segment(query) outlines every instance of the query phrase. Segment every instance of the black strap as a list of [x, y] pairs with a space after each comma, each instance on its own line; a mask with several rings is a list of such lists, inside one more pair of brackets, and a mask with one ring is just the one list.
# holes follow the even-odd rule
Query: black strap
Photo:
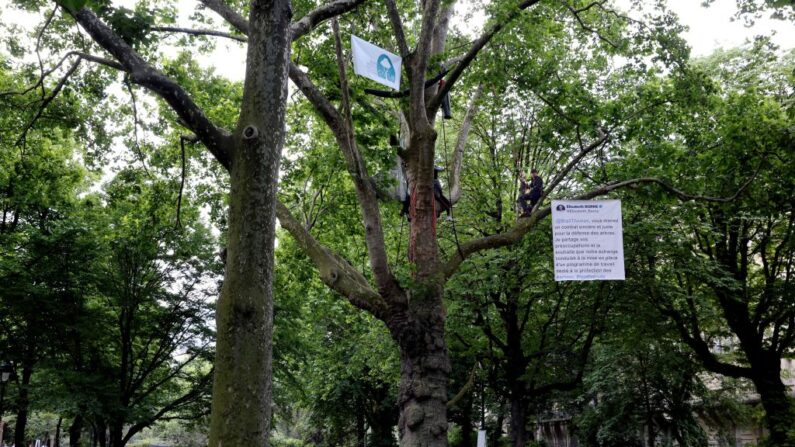
[[[387, 91], [371, 89], [365, 89], [364, 92], [372, 95], [387, 98], [397, 98], [406, 97], [410, 95], [410, 90], [399, 91], [397, 92], [391, 91]], [[426, 80], [425, 85], [426, 89], [432, 86], [440, 81], [448, 72], [448, 70], [444, 70], [432, 79]]]

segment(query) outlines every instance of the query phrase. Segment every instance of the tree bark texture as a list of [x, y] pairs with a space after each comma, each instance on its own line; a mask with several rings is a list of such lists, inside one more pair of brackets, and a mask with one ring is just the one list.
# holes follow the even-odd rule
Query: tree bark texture
[[528, 405], [524, 394], [520, 391], [512, 390], [510, 402], [510, 436], [513, 447], [526, 447], [529, 441], [529, 434], [526, 427]]
[[109, 427], [109, 447], [123, 447], [124, 443], [123, 438], [124, 426], [122, 421], [112, 421]]
[[60, 447], [61, 430], [63, 421], [63, 417], [59, 417], [56, 427], [56, 429], [53, 442], [53, 446], [56, 447]]
[[762, 405], [765, 411], [766, 424], [769, 431], [768, 441], [770, 446], [795, 447], [795, 410], [792, 399], [788, 395], [786, 386], [781, 379], [780, 359], [772, 356], [762, 368], [754, 368], [754, 376], [752, 380], [760, 396]]
[[472, 421], [473, 413], [473, 403], [471, 398], [468, 398], [464, 404], [462, 411], [461, 424], [462, 437], [461, 438], [463, 447], [473, 447], [475, 441], [474, 434], [475, 428]]
[[401, 377], [398, 394], [398, 403], [400, 414], [398, 425], [401, 446], [422, 447], [447, 447], [447, 384], [450, 366], [444, 335], [444, 320], [435, 312], [428, 312], [428, 317], [421, 322], [415, 315], [407, 318], [415, 324], [398, 324], [391, 330], [400, 347], [401, 369]]
[[31, 366], [25, 365], [23, 367], [17, 402], [17, 417], [15, 425], [14, 438], [14, 444], [17, 446], [25, 446], [26, 442], [25, 434], [27, 426], [30, 400], [29, 393], [29, 386], [33, 370]]
[[84, 425], [84, 421], [82, 415], [78, 413], [74, 418], [68, 430], [69, 436], [69, 447], [79, 447], [80, 443], [82, 432]]
[[231, 182], [226, 273], [217, 309], [217, 343], [209, 446], [217, 447], [267, 446], [271, 419], [271, 395], [273, 303], [272, 288], [275, 227], [275, 206], [279, 164], [284, 141], [288, 67], [291, 37], [289, 31], [292, 14], [290, 0], [254, 0], [251, 5], [249, 24], [249, 39], [244, 97], [237, 129], [234, 133], [230, 177]]

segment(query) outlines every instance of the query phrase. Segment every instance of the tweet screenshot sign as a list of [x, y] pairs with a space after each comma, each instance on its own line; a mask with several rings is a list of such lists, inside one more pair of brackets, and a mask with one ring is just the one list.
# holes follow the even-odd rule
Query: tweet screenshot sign
[[620, 200], [606, 200], [584, 201], [575, 200], [557, 201], [552, 200], [554, 267], [556, 281], [621, 280], [625, 279], [623, 244], [623, 232]]

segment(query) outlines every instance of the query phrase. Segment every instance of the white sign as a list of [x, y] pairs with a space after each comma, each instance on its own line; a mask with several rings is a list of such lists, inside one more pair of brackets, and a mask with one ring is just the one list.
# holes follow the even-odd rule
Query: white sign
[[365, 77], [397, 90], [400, 90], [400, 81], [402, 58], [370, 43], [352, 35], [351, 38], [351, 46], [353, 55], [354, 71], [357, 74]]
[[554, 263], [555, 281], [598, 280], [625, 280], [623, 245], [623, 232], [620, 200], [580, 201], [576, 200], [562, 201], [552, 200], [552, 206]]
[[477, 447], [486, 447], [486, 431], [484, 430], [479, 430], [478, 433], [477, 443]]

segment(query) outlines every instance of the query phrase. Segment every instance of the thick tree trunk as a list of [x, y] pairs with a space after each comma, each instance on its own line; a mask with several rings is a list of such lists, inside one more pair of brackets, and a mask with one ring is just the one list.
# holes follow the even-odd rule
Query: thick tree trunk
[[781, 380], [780, 360], [776, 358], [769, 358], [767, 365], [760, 368], [754, 368], [755, 376], [752, 381], [760, 395], [762, 405], [765, 411], [765, 420], [769, 433], [769, 446], [795, 447], [795, 410], [792, 399], [787, 395], [787, 388]]
[[375, 407], [368, 417], [368, 423], [371, 433], [367, 438], [367, 445], [371, 447], [395, 447], [396, 445], [393, 430], [396, 424], [397, 414], [397, 409], [394, 405], [394, 401], [390, 401], [391, 405], [386, 403], [389, 398], [389, 388], [386, 386], [375, 389], [374, 393]]
[[100, 447], [107, 447], [107, 426], [105, 422], [100, 419], [95, 425], [94, 431], [95, 437], [94, 446], [98, 445]]
[[437, 316], [433, 320], [420, 323], [409, 324], [393, 331], [400, 347], [401, 361], [401, 378], [398, 395], [398, 403], [400, 414], [398, 425], [400, 436], [400, 446], [405, 447], [447, 447], [447, 382], [450, 369], [450, 365], [444, 337], [444, 322], [438, 313], [430, 310], [437, 307], [429, 304], [428, 314]]
[[23, 368], [19, 390], [17, 404], [17, 417], [15, 425], [14, 442], [16, 446], [25, 446], [25, 434], [28, 420], [29, 400], [29, 385], [33, 370], [31, 366], [24, 366]]
[[500, 313], [506, 329], [506, 338], [504, 352], [507, 361], [506, 368], [506, 376], [509, 393], [510, 417], [509, 435], [514, 447], [525, 447], [531, 439], [526, 427], [529, 404], [527, 393], [527, 386], [524, 379], [528, 364], [523, 352], [522, 341], [522, 333], [520, 329], [518, 309], [516, 298], [518, 291], [510, 291], [511, 295], [507, 303]]
[[217, 304], [217, 343], [209, 447], [268, 446], [271, 412], [272, 332], [273, 303], [272, 286], [275, 227], [275, 203], [279, 164], [284, 140], [288, 66], [291, 39], [289, 29], [292, 13], [290, 0], [253, 0], [251, 4], [246, 76], [241, 114], [235, 134], [230, 175], [231, 185], [226, 273], [220, 299]]
[[56, 447], [60, 447], [61, 430], [63, 421], [63, 417], [59, 417], [56, 428], [54, 437], [53, 446]]
[[512, 446], [517, 447], [526, 447], [530, 439], [526, 426], [527, 414], [527, 405], [526, 400], [521, 393], [514, 390], [511, 395], [510, 408], [510, 435], [512, 442]]
[[357, 412], [356, 421], [356, 447], [366, 447], [366, 425], [364, 411], [361, 407]]
[[82, 431], [84, 424], [84, 420], [81, 414], [77, 414], [74, 418], [68, 430], [69, 436], [69, 447], [79, 447], [81, 438]]
[[461, 400], [458, 405], [461, 411], [456, 421], [460, 426], [461, 430], [461, 442], [459, 447], [474, 447], [475, 443], [474, 433], [475, 427], [473, 423], [473, 400], [471, 395]]
[[123, 439], [124, 438], [123, 431], [123, 422], [114, 422], [110, 425], [109, 432], [109, 447], [123, 447], [124, 444]]
[[434, 151], [436, 133], [431, 124], [417, 125], [413, 124], [410, 139], [409, 152], [415, 154], [409, 162], [412, 216], [410, 232], [410, 260], [414, 263], [416, 285], [408, 292], [407, 309], [395, 312], [387, 319], [387, 325], [400, 348], [401, 362], [401, 378], [398, 395], [400, 446], [413, 447], [447, 446], [447, 383], [451, 368], [445, 338], [445, 315], [441, 274], [439, 270], [433, 186]]
[[787, 390], [781, 379], [781, 355], [771, 350], [763, 348], [761, 344], [761, 338], [751, 323], [748, 308], [745, 303], [735, 300], [730, 291], [719, 290], [717, 294], [725, 317], [730, 327], [740, 340], [740, 345], [748, 360], [751, 370], [750, 378], [760, 396], [761, 402], [766, 414], [765, 420], [769, 433], [769, 445], [774, 446], [795, 447], [795, 411], [792, 400], [788, 397]]

